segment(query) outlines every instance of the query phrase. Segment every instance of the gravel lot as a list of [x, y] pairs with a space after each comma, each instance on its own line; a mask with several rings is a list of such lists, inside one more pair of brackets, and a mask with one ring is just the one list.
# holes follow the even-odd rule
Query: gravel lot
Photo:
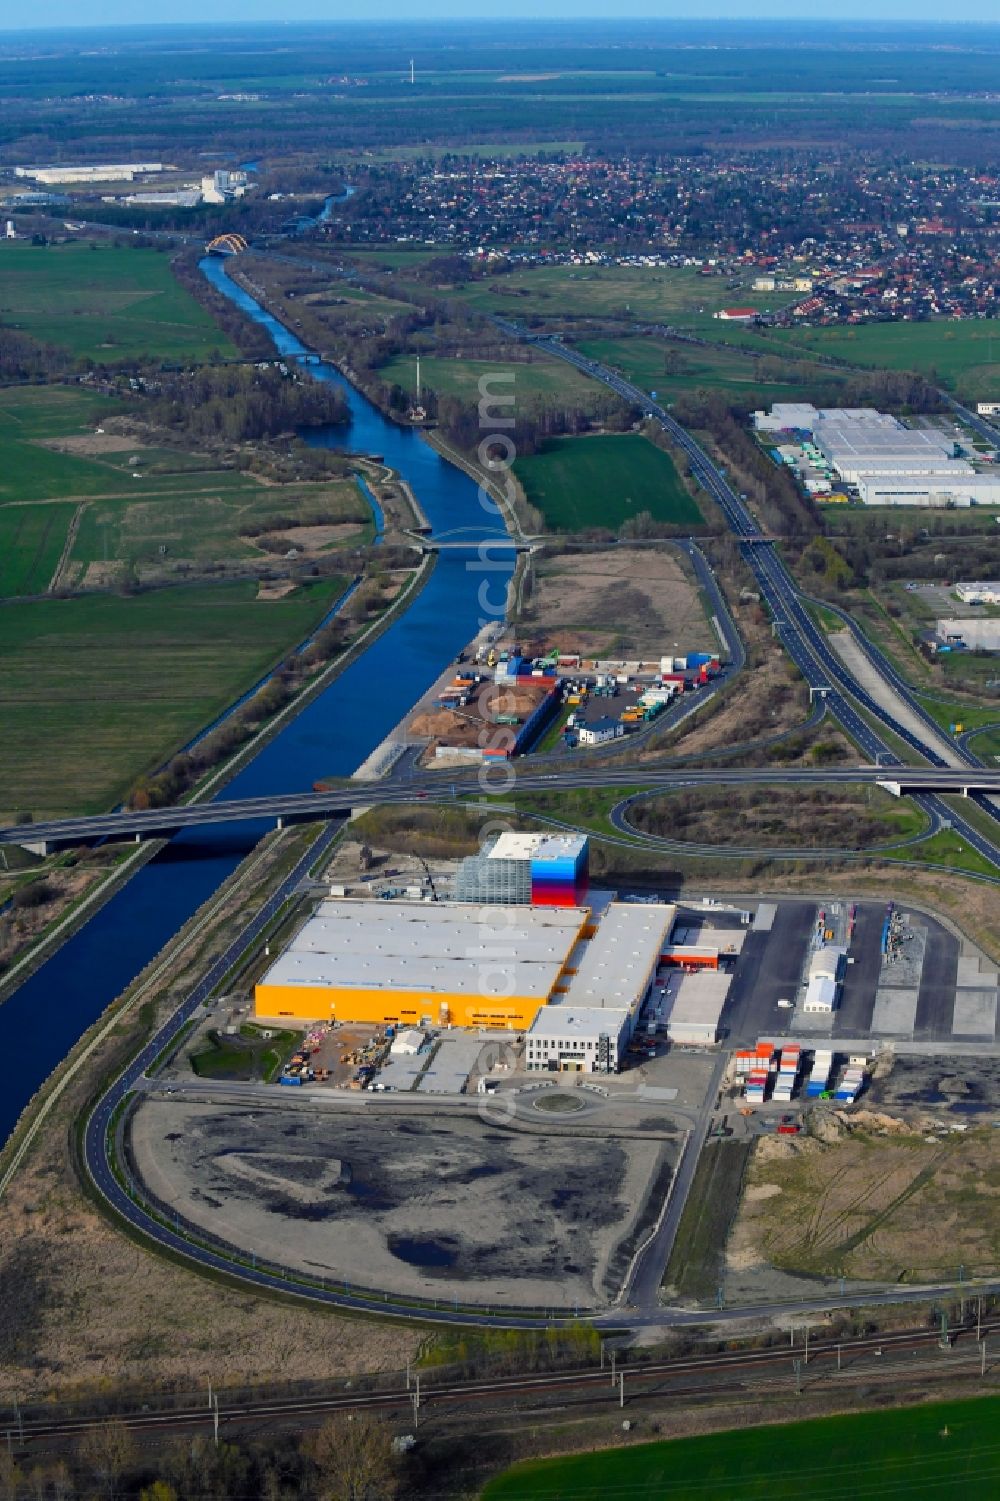
[[226, 1105], [150, 1099], [136, 1113], [131, 1139], [137, 1168], [153, 1193], [187, 1220], [263, 1258], [367, 1288], [493, 1304], [594, 1307], [613, 1298], [628, 1247], [621, 1246], [641, 1217], [653, 1182], [661, 1194], [674, 1144], [613, 1139], [593, 1122], [572, 1129], [564, 1119], [527, 1130], [494, 1128], [470, 1112], [440, 1111], [425, 1119], [394, 1112], [316, 1114], [293, 1106]]

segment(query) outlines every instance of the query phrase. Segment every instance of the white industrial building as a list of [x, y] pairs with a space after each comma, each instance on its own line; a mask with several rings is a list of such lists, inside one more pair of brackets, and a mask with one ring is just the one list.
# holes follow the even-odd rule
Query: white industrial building
[[[979, 471], [957, 455], [956, 439], [937, 427], [911, 428], [892, 416], [871, 408], [843, 409], [818, 409], [807, 403], [777, 403], [769, 413], [754, 413], [754, 427], [761, 432], [806, 431], [811, 437], [802, 456], [809, 466], [807, 474], [798, 466], [804, 485], [814, 493], [822, 493], [826, 476], [817, 466], [817, 460], [846, 484], [854, 486], [861, 501], [869, 506], [966, 507], [973, 505], [1000, 505], [1000, 473]], [[780, 457], [790, 463], [787, 453], [779, 448]]]
[[201, 200], [210, 204], [222, 204], [234, 198], [241, 197], [247, 192], [248, 176], [245, 171], [239, 170], [219, 169], [201, 179]]
[[[169, 191], [153, 191], [128, 194], [123, 200], [128, 206], [169, 207], [197, 207], [202, 199], [201, 191], [193, 188], [181, 188]], [[115, 197], [107, 197], [103, 201], [116, 203]]]
[[414, 1056], [420, 1052], [425, 1040], [424, 1034], [421, 1030], [409, 1028], [401, 1031], [394, 1037], [390, 1045], [390, 1055], [399, 1057]]
[[526, 1063], [529, 1071], [614, 1072], [619, 1068], [631, 1036], [632, 1019], [628, 1009], [608, 1007], [582, 1007], [565, 1003], [542, 1007], [526, 1038]]
[[678, 972], [669, 976], [657, 1006], [662, 1012], [668, 1038], [674, 1044], [692, 1046], [712, 1046], [718, 1041], [721, 1015], [727, 998], [731, 982], [730, 975], [722, 971], [703, 969], [693, 973]]
[[936, 623], [936, 634], [940, 643], [961, 643], [967, 650], [994, 651], [1000, 650], [1000, 617], [983, 617], [960, 617], [939, 619]]
[[577, 732], [580, 745], [593, 745], [605, 743], [624, 736], [625, 728], [620, 719], [616, 719], [607, 716], [580, 725]]
[[979, 581], [959, 582], [955, 584], [954, 589], [958, 598], [965, 603], [989, 605], [1000, 605], [1000, 581]]
[[636, 1020], [649, 994], [676, 918], [676, 907], [666, 904], [612, 903], [606, 910], [596, 931], [567, 962], [564, 993], [554, 992], [547, 1006], [541, 1008], [526, 1035], [526, 1061], [529, 1071], [556, 1070], [595, 1072], [617, 1072], [633, 1033]]
[[15, 177], [29, 179], [51, 186], [68, 184], [94, 182], [131, 181], [137, 176], [160, 173], [165, 170], [163, 162], [141, 162], [137, 163], [107, 163], [61, 166], [27, 166], [15, 167]]
[[846, 947], [830, 944], [817, 949], [811, 957], [805, 997], [802, 1008], [805, 1013], [832, 1013], [838, 1003], [842, 977], [847, 955]]
[[919, 508], [968, 508], [974, 505], [1000, 506], [1000, 476], [970, 476], [966, 481], [953, 476], [939, 475], [908, 479], [865, 476], [857, 484], [859, 498], [868, 506], [903, 506]]
[[817, 409], [811, 403], [774, 403], [769, 412], [757, 411], [752, 414], [752, 420], [755, 430], [763, 432], [777, 432], [798, 430], [811, 432], [818, 413]]

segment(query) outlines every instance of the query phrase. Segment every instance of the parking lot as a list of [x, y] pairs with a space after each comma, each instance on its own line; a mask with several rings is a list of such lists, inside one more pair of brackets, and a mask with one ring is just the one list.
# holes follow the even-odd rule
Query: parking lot
[[835, 904], [796, 899], [780, 901], [771, 931], [749, 933], [722, 1019], [728, 1046], [751, 1046], [760, 1036], [796, 1036], [806, 1020], [810, 1037], [895, 1039], [945, 1043], [974, 1040], [991, 1045], [997, 1044], [998, 976], [996, 970], [976, 949], [930, 915], [904, 909], [908, 936], [901, 959], [884, 965], [880, 941], [887, 906], [867, 901], [857, 904], [856, 925], [838, 1006], [830, 1018], [804, 1017], [777, 1003], [797, 997], [818, 908]]

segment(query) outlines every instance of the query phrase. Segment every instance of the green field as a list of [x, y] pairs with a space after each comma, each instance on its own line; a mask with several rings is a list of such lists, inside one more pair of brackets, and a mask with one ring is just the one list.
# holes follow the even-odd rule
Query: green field
[[4, 729], [4, 784], [0, 799], [0, 822], [18, 809], [39, 815], [97, 811], [116, 804], [139, 775], [158, 766], [308, 634], [346, 582], [336, 578], [305, 586], [280, 601], [256, 602], [254, 583], [169, 589], [132, 598], [101, 596], [10, 605], [0, 608], [0, 716]]
[[0, 597], [37, 594], [46, 591], [60, 559], [74, 507], [66, 504], [51, 504], [0, 507]]
[[539, 453], [515, 461], [514, 471], [530, 503], [540, 509], [547, 525], [555, 531], [574, 531], [591, 527], [617, 528], [628, 519], [646, 511], [657, 521], [698, 527], [703, 520], [700, 510], [685, 490], [670, 456], [636, 433], [578, 438], [564, 438], [547, 441]]
[[[295, 525], [352, 525], [353, 532], [332, 538], [318, 550], [325, 553], [346, 545], [361, 545], [369, 541], [373, 532], [370, 509], [354, 480], [335, 480], [320, 484], [265, 487], [252, 479], [229, 475], [205, 475], [169, 494], [90, 502], [84, 510], [64, 578], [74, 586], [95, 582], [86, 576], [87, 567], [107, 560], [169, 568], [181, 562], [204, 563], [257, 559], [266, 564], [270, 557], [245, 535], [251, 528], [264, 527], [296, 545]], [[227, 485], [216, 486], [218, 479], [235, 481]]]
[[368, 541], [371, 531], [370, 509], [352, 478], [306, 484], [269, 486], [238, 470], [210, 468], [211, 460], [199, 454], [126, 442], [99, 453], [69, 452], [45, 445], [90, 441], [101, 422], [118, 409], [116, 404], [92, 393], [67, 386], [10, 390], [0, 393], [0, 443], [5, 461], [0, 472], [0, 597], [44, 592], [53, 578], [73, 518], [79, 508], [78, 529], [59, 583], [62, 587], [110, 581], [85, 577], [88, 564], [149, 561], [168, 567], [181, 560], [197, 563], [266, 556], [243, 537], [251, 528], [268, 527], [271, 521], [357, 523], [357, 532], [330, 540], [330, 547]]
[[217, 472], [206, 468], [206, 460], [183, 452], [122, 443], [115, 451], [82, 453], [72, 445], [92, 438], [104, 419], [122, 410], [120, 404], [83, 389], [54, 386], [11, 389], [0, 392], [0, 443], [4, 460], [0, 475], [0, 506], [13, 501], [80, 500], [98, 496], [131, 496], [208, 486], [245, 486], [249, 481], [236, 471]]
[[324, 321], [334, 325], [339, 321], [345, 321], [362, 316], [367, 323], [377, 318], [384, 324], [393, 316], [412, 313], [412, 304], [338, 282], [335, 288], [323, 293], [310, 293], [299, 299], [300, 304], [306, 304], [323, 316]]
[[[569, 405], [585, 411], [599, 401], [606, 400], [608, 393], [604, 386], [586, 377], [569, 364], [560, 360], [535, 358], [528, 362], [427, 357], [421, 356], [421, 384], [443, 396], [456, 395], [467, 401], [478, 402], [480, 398], [479, 383], [481, 376], [494, 377], [489, 389], [494, 393], [513, 394], [515, 403], [510, 410], [515, 416], [522, 404], [540, 401], [554, 407]], [[406, 391], [416, 393], [416, 364], [413, 355], [397, 356], [379, 368], [377, 373], [385, 382], [396, 382]], [[497, 382], [495, 376], [501, 367], [504, 375], [513, 374], [513, 381]]]
[[848, 327], [799, 328], [771, 331], [767, 338], [792, 350], [824, 354], [861, 366], [914, 371], [935, 377], [952, 388], [966, 391], [974, 399], [995, 399], [1000, 397], [1000, 334], [993, 320], [939, 320], [924, 322], [900, 322]]
[[517, 1465], [485, 1487], [482, 1501], [587, 1501], [626, 1496], [632, 1501], [737, 1501], [832, 1501], [836, 1497], [906, 1497], [906, 1501], [971, 1501], [1000, 1493], [1000, 1446], [996, 1438], [1000, 1397], [985, 1398], [752, 1428]]
[[729, 338], [735, 327], [714, 319], [713, 312], [728, 306], [748, 306], [760, 311], [775, 311], [794, 300], [796, 293], [754, 293], [746, 287], [728, 288], [723, 277], [703, 276], [693, 268], [601, 266], [548, 266], [531, 268], [483, 278], [451, 294], [482, 310], [515, 318], [535, 315], [549, 322], [575, 318], [619, 318], [626, 321], [658, 320], [716, 339]]
[[0, 392], [0, 445], [4, 454], [0, 473], [0, 502], [63, 499], [99, 494], [125, 493], [132, 482], [131, 476], [105, 462], [60, 451], [44, 446], [46, 442], [89, 435], [107, 416], [120, 409], [118, 404], [98, 395], [74, 388], [54, 387], [9, 389]]
[[62, 246], [36, 247], [20, 243], [0, 246], [0, 320], [38, 339], [100, 363], [142, 356], [165, 360], [206, 360], [214, 354], [231, 355], [238, 353], [197, 301], [174, 280], [168, 255], [151, 249], [75, 243]]
[[271, 1037], [263, 1036], [264, 1030], [245, 1023], [233, 1038], [215, 1030], [209, 1031], [204, 1048], [191, 1055], [190, 1061], [193, 1072], [202, 1078], [270, 1081], [281, 1065], [290, 1055], [301, 1034], [290, 1031], [271, 1031]]
[[581, 340], [576, 346], [586, 357], [618, 369], [630, 380], [662, 401], [671, 401], [700, 387], [716, 389], [749, 404], [768, 406], [775, 401], [801, 400], [804, 386], [814, 379], [829, 385], [837, 376], [809, 362], [782, 362], [784, 378], [774, 380], [770, 366], [724, 346], [709, 349], [647, 337], [637, 336], [633, 338]]

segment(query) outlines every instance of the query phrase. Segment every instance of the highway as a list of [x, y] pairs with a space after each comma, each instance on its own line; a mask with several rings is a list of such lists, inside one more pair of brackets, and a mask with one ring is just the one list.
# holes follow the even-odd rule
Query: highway
[[[0, 828], [0, 844], [43, 845], [78, 844], [100, 839], [126, 839], [138, 841], [198, 827], [256, 821], [284, 824], [324, 819], [349, 813], [353, 808], [411, 803], [418, 800], [443, 801], [515, 795], [509, 783], [509, 764], [503, 763], [503, 777], [495, 783], [484, 773], [430, 774], [377, 782], [354, 782], [322, 792], [298, 793], [69, 818]], [[910, 767], [888, 759], [888, 752], [873, 749], [883, 764], [822, 769], [795, 767], [589, 766], [567, 757], [557, 770], [541, 757], [544, 770], [533, 770], [529, 759], [517, 766], [516, 793], [637, 785], [668, 789], [684, 785], [771, 784], [778, 786], [813, 786], [835, 782], [899, 787], [912, 795], [962, 793], [971, 788], [1000, 796], [1000, 770], [938, 766]], [[938, 804], [937, 816], [959, 826], [956, 814]], [[983, 844], [1000, 859], [1000, 853], [984, 839]]]
[[[533, 335], [508, 319], [493, 320], [506, 334], [529, 342], [601, 382], [660, 422], [671, 441], [685, 453], [696, 479], [719, 506], [771, 612], [779, 638], [812, 690], [824, 692], [828, 709], [866, 756], [885, 767], [902, 765], [898, 755], [870, 723], [873, 719], [935, 768], [946, 763], [935, 746], [942, 735], [909, 686], [854, 625], [853, 632], [875, 668], [929, 730], [926, 742], [902, 724], [857, 684], [813, 620], [774, 544], [765, 537], [753, 515], [700, 445], [662, 406], [614, 371], [591, 360], [553, 337]], [[917, 798], [931, 819], [948, 822], [981, 856], [1000, 870], [1000, 845], [929, 795]], [[955, 760], [975, 769], [982, 765], [968, 748], [955, 744]], [[980, 795], [976, 801], [992, 818], [997, 816], [990, 802]], [[982, 794], [991, 790], [987, 784], [966, 783]], [[971, 421], [974, 415], [960, 407], [961, 414]], [[974, 418], [974, 425], [982, 431], [981, 419]]]

